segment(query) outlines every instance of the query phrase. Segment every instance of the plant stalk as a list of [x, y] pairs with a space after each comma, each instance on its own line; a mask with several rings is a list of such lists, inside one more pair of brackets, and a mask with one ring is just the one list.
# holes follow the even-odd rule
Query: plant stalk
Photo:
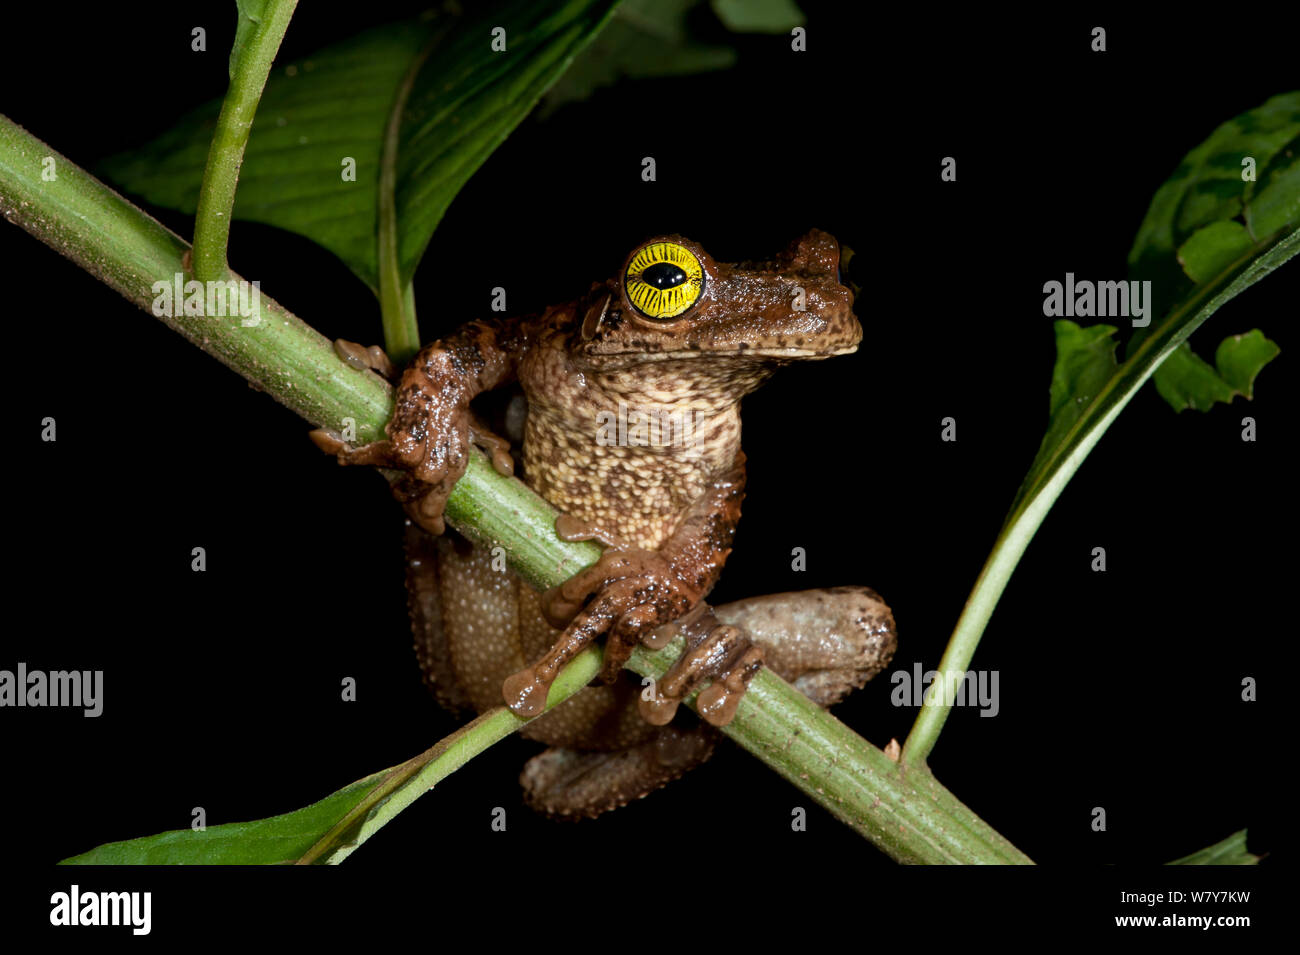
[[297, 0], [266, 0], [263, 16], [232, 58], [231, 81], [220, 112], [210, 147], [197, 205], [192, 263], [194, 277], [202, 282], [226, 280], [228, 271], [227, 250], [231, 219], [240, 169], [259, 101], [272, 65], [297, 4]]

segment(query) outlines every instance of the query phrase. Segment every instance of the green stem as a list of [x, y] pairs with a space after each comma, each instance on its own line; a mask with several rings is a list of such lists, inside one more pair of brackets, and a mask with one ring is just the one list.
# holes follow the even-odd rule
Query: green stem
[[[904, 768], [768, 669], [756, 674], [732, 723], [722, 731], [899, 863], [933, 864], [1031, 864], [1031, 860], [964, 805], [924, 767]], [[681, 652], [685, 641], [679, 637], [656, 653], [638, 647], [627, 667], [644, 676], [660, 679]]]
[[[0, 213], [152, 314], [156, 283], [172, 284], [183, 272], [188, 243], [7, 118], [0, 115]], [[270, 298], [261, 296], [261, 319], [255, 327], [244, 326], [238, 316], [222, 318], [166, 314], [157, 315], [166, 325], [317, 426], [341, 429], [354, 421], [359, 443], [381, 437], [392, 407], [391, 389], [380, 376], [350, 369], [338, 359], [329, 341]], [[41, 162], [46, 156], [55, 159], [57, 180], [41, 181]]]
[[[1026, 859], [937, 783], [924, 767], [900, 768], [774, 674], [759, 673], [727, 734], [898, 860], [924, 862], [1022, 862]], [[0, 117], [0, 212], [148, 311], [154, 282], [171, 282], [187, 249], [181, 239], [4, 117]], [[391, 390], [380, 377], [350, 368], [336, 357], [328, 341], [268, 298], [262, 303], [266, 320], [249, 329], [238, 319], [159, 316], [173, 329], [315, 424], [342, 429], [352, 419], [361, 442], [380, 436], [391, 410]], [[502, 543], [512, 567], [535, 586], [556, 585], [596, 559], [599, 549], [589, 542], [563, 542], [554, 535], [555, 510], [517, 480], [498, 475], [482, 455], [476, 453], [448, 500], [447, 518], [455, 528], [476, 540]], [[488, 746], [502, 727], [490, 720], [477, 723], [463, 746]], [[660, 674], [672, 654], [636, 654], [638, 672]], [[56, 156], [59, 174], [54, 183], [41, 180], [42, 157]]]
[[231, 218], [241, 164], [259, 101], [273, 62], [296, 6], [298, 0], [266, 0], [263, 16], [240, 46], [232, 61], [231, 80], [217, 123], [209, 152], [197, 206], [192, 263], [194, 276], [200, 281], [224, 280], [228, 276], [227, 249]]

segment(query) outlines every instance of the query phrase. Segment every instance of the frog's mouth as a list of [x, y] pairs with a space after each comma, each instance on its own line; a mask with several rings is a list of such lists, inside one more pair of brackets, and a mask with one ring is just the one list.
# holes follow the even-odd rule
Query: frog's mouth
[[744, 350], [741, 354], [746, 354], [764, 358], [799, 360], [828, 358], [855, 353], [859, 346], [859, 342], [821, 348], [802, 348], [798, 347], [776, 348], [753, 348]]

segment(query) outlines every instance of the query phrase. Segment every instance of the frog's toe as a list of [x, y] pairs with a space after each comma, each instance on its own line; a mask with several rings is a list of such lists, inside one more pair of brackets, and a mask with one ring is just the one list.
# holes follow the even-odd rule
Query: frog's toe
[[688, 640], [687, 649], [658, 682], [650, 699], [642, 698], [639, 703], [641, 715], [649, 723], [661, 725], [672, 719], [679, 703], [706, 680], [713, 680], [700, 694], [696, 702], [697, 712], [708, 724], [722, 727], [732, 720], [753, 676], [763, 665], [763, 649], [753, 644], [746, 632], [736, 627], [719, 623], [711, 612], [705, 612], [684, 624], [680, 629]]
[[538, 716], [544, 711], [550, 686], [563, 668], [607, 629], [618, 614], [619, 597], [606, 591], [577, 615], [542, 658], [532, 665], [508, 677], [503, 683], [503, 698], [508, 707], [518, 716], [529, 719]]
[[391, 381], [396, 375], [394, 366], [384, 350], [379, 345], [365, 346], [342, 339], [336, 339], [333, 344], [336, 355], [349, 365], [359, 370], [372, 370]]
[[375, 441], [359, 447], [354, 447], [347, 442], [339, 432], [333, 429], [320, 428], [309, 432], [309, 438], [323, 451], [336, 457], [341, 465], [392, 466], [392, 450], [388, 441]]
[[487, 454], [495, 470], [499, 474], [509, 477], [514, 475], [514, 460], [510, 453], [510, 442], [494, 433], [475, 416], [470, 415], [469, 441]]
[[569, 819], [590, 818], [649, 794], [708, 759], [714, 748], [718, 735], [708, 727], [701, 725], [689, 730], [663, 726], [650, 740], [629, 749], [615, 752], [582, 752], [558, 747], [545, 750], [526, 764], [520, 778], [526, 802], [533, 808], [553, 817]]
[[336, 455], [347, 450], [349, 446], [340, 433], [334, 429], [318, 428], [309, 432], [309, 437], [325, 454]]

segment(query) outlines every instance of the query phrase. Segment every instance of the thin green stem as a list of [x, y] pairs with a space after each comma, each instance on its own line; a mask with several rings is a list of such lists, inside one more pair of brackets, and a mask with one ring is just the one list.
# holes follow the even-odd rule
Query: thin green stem
[[382, 143], [378, 184], [377, 223], [377, 260], [381, 314], [385, 348], [392, 360], [399, 366], [406, 364], [419, 350], [421, 343], [411, 282], [402, 282], [396, 202], [396, 187], [401, 127], [406, 105], [417, 76], [435, 47], [447, 33], [449, 22], [434, 33], [411, 65], [396, 91], [389, 112]]
[[923, 764], [935, 745], [953, 705], [956, 688], [960, 686], [992, 614], [1029, 543], [1066, 484], [1105, 431], [1136, 392], [1136, 387], [1112, 407], [1093, 431], [1082, 441], [1041, 490], [1027, 498], [1000, 534], [963, 610], [939, 664], [938, 677], [926, 692], [922, 707], [904, 745], [902, 760], [911, 767]]
[[[503, 706], [489, 710], [440, 741], [424, 753], [390, 770], [379, 784], [298, 860], [298, 864], [338, 864], [417, 799], [480, 753], [530, 722], [517, 716]], [[551, 709], [579, 691], [598, 674], [602, 657], [598, 648], [589, 648], [573, 660], [559, 675], [548, 692], [547, 709]]]
[[259, 101], [272, 65], [298, 0], [266, 0], [263, 16], [243, 38], [232, 58], [231, 81], [219, 115], [209, 152], [197, 206], [192, 263], [194, 277], [201, 281], [218, 281], [227, 279], [227, 245], [240, 168]]
[[1063, 490], [1112, 423], [1162, 362], [1225, 302], [1300, 250], [1300, 231], [1279, 234], [1246, 253], [1172, 309], [1126, 361], [1117, 368], [1043, 464], [1034, 463], [964, 607], [938, 668], [939, 677], [927, 692], [921, 709], [903, 748], [902, 760], [908, 766], [922, 766], [936, 743], [951, 709], [953, 692], [964, 677], [989, 620], [1028, 544]]

